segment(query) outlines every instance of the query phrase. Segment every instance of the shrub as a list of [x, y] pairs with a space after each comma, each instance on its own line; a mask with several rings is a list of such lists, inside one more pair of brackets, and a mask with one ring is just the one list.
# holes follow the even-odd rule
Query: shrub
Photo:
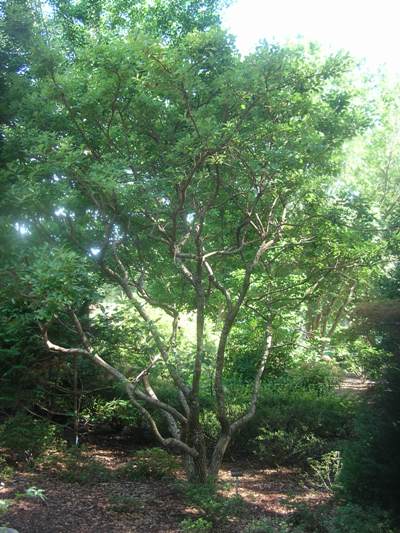
[[203, 518], [199, 518], [197, 519], [186, 519], [182, 521], [180, 525], [183, 532], [190, 532], [207, 533], [211, 531], [213, 526], [211, 522]]
[[49, 422], [37, 419], [24, 414], [19, 414], [6, 420], [0, 428], [0, 446], [4, 447], [15, 460], [31, 460], [37, 457], [45, 451], [52, 447], [59, 446], [61, 442], [60, 434], [58, 428]]
[[134, 480], [139, 479], [161, 479], [174, 476], [173, 475], [179, 467], [179, 463], [175, 460], [173, 456], [164, 450], [159, 448], [150, 448], [152, 449], [141, 450], [136, 454], [135, 458], [119, 469], [119, 473], [122, 477]]
[[79, 448], [71, 448], [66, 454], [64, 458], [64, 467], [58, 474], [61, 480], [65, 482], [82, 484], [83, 485], [109, 481], [112, 477], [112, 473], [102, 464], [91, 458], [85, 456]]
[[115, 399], [109, 401], [99, 398], [95, 398], [89, 407], [82, 411], [81, 418], [85, 420], [88, 423], [96, 425], [101, 424], [109, 424], [114, 429], [121, 429], [126, 426], [138, 427], [141, 426], [141, 417], [137, 410], [129, 400]]
[[17, 499], [21, 499], [25, 498], [32, 499], [37, 499], [43, 501], [41, 502], [45, 502], [47, 499], [46, 495], [44, 490], [35, 486], [34, 486], [27, 488], [24, 493], [18, 492], [15, 495]]
[[303, 504], [298, 506], [296, 511], [289, 520], [291, 528], [288, 530], [294, 533], [394, 533], [390, 516], [384, 510], [377, 508], [366, 508], [352, 503], [348, 503], [337, 507], [333, 507], [328, 505], [322, 505], [314, 509], [310, 508]]
[[349, 372], [368, 377], [369, 379], [376, 380], [380, 378], [385, 367], [390, 361], [392, 355], [382, 349], [371, 345], [365, 337], [360, 337], [347, 344], [347, 350], [346, 350], [339, 354], [341, 366], [342, 366]]
[[332, 492], [337, 485], [338, 477], [342, 467], [342, 460], [340, 451], [333, 451], [323, 454], [321, 458], [309, 460], [309, 465], [312, 476], [312, 481], [320, 487], [324, 488], [329, 491]]
[[8, 481], [12, 479], [14, 475], [15, 472], [13, 467], [8, 464], [5, 458], [1, 457], [0, 458], [0, 482], [3, 481]]
[[342, 377], [342, 373], [339, 368], [332, 363], [328, 363], [321, 361], [307, 362], [300, 363], [294, 367], [290, 368], [279, 380], [284, 386], [292, 390], [313, 391], [323, 395], [327, 392], [332, 392], [340, 383]]
[[234, 438], [231, 448], [231, 453], [236, 454], [250, 453], [261, 460], [264, 464], [274, 466], [278, 464], [306, 465], [308, 458], [317, 458], [322, 454], [338, 448], [338, 442], [349, 437], [353, 430], [353, 421], [359, 401], [355, 398], [340, 396], [333, 392], [322, 395], [317, 391], [313, 390], [305, 391], [298, 389], [293, 390], [276, 381], [270, 384], [265, 384], [262, 390], [256, 415], [246, 427]]
[[10, 507], [12, 503], [12, 501], [3, 499], [0, 499], [0, 516], [6, 513]]
[[247, 507], [244, 501], [240, 496], [235, 496], [226, 498], [218, 494], [215, 484], [210, 483], [202, 484], [185, 483], [178, 485], [188, 504], [193, 505], [200, 509], [213, 524], [222, 523], [230, 517], [241, 515]]
[[286, 465], [304, 463], [310, 456], [314, 457], [319, 455], [324, 445], [323, 441], [312, 433], [303, 433], [296, 428], [292, 431], [282, 430], [269, 430], [265, 428], [261, 428], [259, 436], [257, 437], [258, 447], [255, 452], [258, 458], [267, 464], [276, 466], [284, 464]]
[[384, 381], [381, 386], [376, 387], [374, 393], [365, 399], [365, 403], [359, 412], [355, 422], [355, 438], [346, 445], [343, 455], [343, 467], [339, 477], [343, 494], [348, 498], [362, 504], [366, 502], [390, 509], [400, 515], [400, 369], [400, 362], [387, 369]]
[[389, 515], [385, 512], [378, 508], [366, 509], [358, 505], [349, 503], [338, 508], [330, 515], [325, 516], [323, 520], [323, 525], [325, 533], [387, 533], [394, 532]]

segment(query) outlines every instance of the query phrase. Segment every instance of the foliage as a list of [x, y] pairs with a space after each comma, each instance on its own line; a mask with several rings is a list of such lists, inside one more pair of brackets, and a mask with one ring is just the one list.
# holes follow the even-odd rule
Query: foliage
[[312, 459], [308, 462], [312, 477], [313, 482], [319, 486], [331, 492], [333, 492], [337, 485], [338, 477], [342, 467], [341, 453], [338, 451], [332, 451], [322, 455], [319, 459]]
[[338, 507], [333, 514], [323, 521], [327, 533], [357, 533], [361, 531], [368, 533], [387, 533], [394, 532], [390, 516], [379, 508], [368, 509], [350, 503], [345, 505]]
[[368, 508], [362, 507], [353, 503], [348, 503], [335, 507], [330, 507], [326, 505], [322, 505], [314, 510], [303, 505], [299, 507], [290, 520], [291, 528], [288, 530], [297, 533], [357, 533], [361, 531], [368, 533], [394, 533], [393, 520], [386, 512], [379, 508]]
[[45, 502], [47, 498], [46, 498], [44, 489], [39, 488], [35, 486], [31, 486], [33, 487], [28, 487], [23, 493], [17, 492], [15, 496], [17, 497], [15, 498], [23, 498], [38, 499], [42, 501], [43, 502]]
[[64, 456], [62, 463], [62, 467], [58, 472], [58, 477], [63, 481], [67, 483], [77, 483], [83, 485], [89, 485], [109, 481], [112, 477], [112, 473], [100, 462], [85, 455], [84, 451], [77, 448], [70, 448]]
[[[364, 336], [360, 336], [357, 332], [357, 328], [353, 327], [347, 336], [346, 345], [337, 353], [336, 358], [342, 368], [353, 374], [373, 380], [379, 380], [386, 365], [390, 362], [391, 354], [383, 349], [372, 345]], [[354, 334], [357, 337], [354, 339]]]
[[[186, 0], [69, 2], [52, 0], [46, 15], [35, 2], [24, 20], [30, 37], [20, 44], [10, 20], [20, 20], [23, 13], [18, 9], [5, 14], [3, 29], [10, 36], [7, 57], [18, 51], [19, 69], [7, 72], [4, 84], [11, 88], [22, 80], [17, 100], [7, 91], [6, 97], [13, 105], [12, 113], [3, 119], [2, 142], [7, 159], [0, 173], [7, 257], [0, 265], [7, 278], [0, 292], [4, 315], [6, 364], [18, 369], [30, 362], [29, 335], [24, 337], [22, 350], [16, 340], [26, 324], [36, 332], [36, 351], [74, 357], [74, 415], [82, 399], [85, 418], [137, 424], [138, 412], [163, 446], [190, 457], [188, 472], [199, 480], [217, 476], [227, 444], [253, 416], [264, 366], [278, 375], [287, 364], [292, 350], [303, 334], [318, 353], [324, 353], [326, 335], [333, 336], [355, 289], [352, 271], [363, 272], [376, 260], [379, 248], [371, 238], [375, 224], [368, 205], [337, 179], [342, 163], [342, 145], [369, 123], [351, 79], [352, 61], [342, 53], [323, 58], [316, 47], [260, 45], [254, 53], [241, 58], [231, 38], [220, 28], [218, 0]], [[113, 394], [94, 400], [98, 415], [90, 407], [91, 399], [77, 393], [78, 373], [96, 388], [98, 381], [86, 373], [87, 360], [118, 381], [135, 408], [128, 414]], [[311, 443], [328, 433], [325, 420], [318, 432], [284, 420], [283, 428], [273, 420], [279, 413], [288, 416], [288, 405], [300, 411], [284, 384], [285, 392], [265, 416], [266, 432], [290, 441], [304, 431]], [[333, 373], [314, 366], [288, 378], [296, 390], [305, 389], [320, 395], [334, 386]], [[30, 374], [33, 405], [48, 409], [35, 395], [44, 390], [46, 369], [56, 364], [44, 360], [40, 392], [33, 386], [38, 376]], [[321, 327], [304, 329], [308, 305]], [[64, 387], [69, 368], [56, 368], [56, 385]], [[176, 391], [163, 400], [161, 383]], [[238, 399], [235, 383], [247, 381]], [[190, 341], [181, 330], [193, 327]], [[272, 337], [276, 345], [270, 355], [268, 346]], [[257, 436], [260, 418], [250, 431]], [[71, 414], [71, 401], [63, 402]]]
[[187, 519], [183, 520], [180, 524], [182, 531], [186, 533], [194, 531], [200, 533], [207, 533], [211, 531], [213, 527], [213, 523], [204, 518], [198, 518], [196, 519]]
[[[340, 369], [332, 362], [331, 364], [320, 361], [303, 362], [299, 361], [293, 367], [288, 369], [281, 380], [283, 387], [305, 391], [314, 391], [322, 395], [333, 391], [340, 383], [342, 376]], [[285, 383], [285, 377], [287, 380], [287, 386]]]
[[7, 512], [12, 503], [12, 501], [3, 499], [0, 499], [0, 516], [5, 513]]
[[400, 285], [398, 264], [395, 268], [388, 271], [379, 284], [380, 299], [363, 305], [363, 320], [360, 325], [363, 332], [368, 335], [371, 345], [391, 352], [392, 356], [387, 363], [380, 380], [366, 399], [355, 422], [355, 439], [348, 444], [343, 457], [343, 467], [340, 477], [344, 493], [350, 498], [359, 503], [367, 502], [390, 509], [399, 514], [400, 486], [400, 363], [398, 318], [399, 320], [398, 292]]
[[[337, 375], [334, 368], [331, 378], [328, 374], [330, 366], [322, 364], [323, 372], [312, 370], [310, 378], [306, 373], [307, 388], [304, 389], [300, 371], [292, 370], [282, 376], [264, 384], [260, 393], [257, 412], [255, 416], [237, 436], [230, 446], [229, 453], [231, 457], [256, 457], [267, 465], [274, 466], [278, 464], [294, 464], [306, 466], [309, 458], [319, 459], [322, 454], [336, 449], [337, 444], [351, 436], [353, 429], [353, 421], [359, 402], [357, 398], [350, 396], [339, 396], [332, 389], [337, 382]], [[208, 446], [213, 447], [218, 435], [218, 422], [213, 407], [213, 400], [206, 389], [200, 397], [203, 407], [201, 418]], [[246, 384], [232, 381], [228, 386], [236, 395], [231, 407], [233, 414], [238, 414], [248, 400], [249, 388]]]
[[245, 512], [246, 506], [244, 500], [239, 496], [235, 496], [227, 498], [219, 494], [215, 485], [210, 481], [204, 484], [182, 483], [177, 485], [188, 504], [193, 505], [200, 509], [211, 523], [215, 525], [220, 524], [224, 524], [228, 518], [241, 515]]
[[15, 416], [7, 419], [0, 427], [0, 446], [4, 447], [11, 456], [18, 460], [30, 460], [35, 458], [50, 448], [58, 446], [61, 444], [59, 429], [54, 425], [44, 420], [37, 419], [22, 413], [20, 413]]
[[137, 411], [128, 400], [119, 399], [115, 399], [108, 401], [100, 397], [92, 399], [94, 400], [81, 412], [81, 418], [87, 423], [96, 425], [99, 424], [109, 423], [114, 429], [120, 429], [126, 426], [139, 427], [141, 418]]
[[336, 449], [337, 443], [349, 437], [352, 433], [353, 421], [358, 403], [356, 398], [340, 396], [333, 392], [327, 392], [321, 396], [318, 386], [315, 390], [304, 390], [290, 386], [290, 382], [286, 377], [283, 382], [279, 380], [265, 386], [262, 391], [257, 413], [253, 420], [248, 425], [244, 434], [240, 433], [235, 444], [232, 448], [232, 452], [238, 454], [243, 449], [247, 454], [251, 453], [260, 459], [264, 464], [272, 466], [279, 464], [296, 464], [305, 466], [309, 458], [319, 458], [322, 453]]
[[15, 472], [14, 468], [10, 465], [8, 463], [4, 457], [0, 457], [0, 483], [6, 481], [10, 481], [13, 477]]
[[262, 427], [260, 433], [256, 438], [259, 444], [254, 453], [259, 460], [268, 465], [274, 466], [283, 465], [304, 464], [308, 458], [319, 456], [324, 449], [325, 443], [319, 438], [312, 433], [309, 433], [295, 429], [291, 431], [283, 430], [277, 430], [273, 431]]
[[119, 475], [130, 480], [147, 479], [159, 479], [172, 478], [179, 466], [179, 463], [168, 453], [164, 450], [159, 448], [149, 448], [151, 449], [140, 450], [135, 454], [135, 458], [128, 463], [119, 470]]
[[382, 388], [378, 388], [368, 403], [360, 412], [356, 420], [355, 433], [355, 439], [347, 444], [343, 458], [343, 468], [339, 479], [342, 485], [342, 489], [347, 496], [356, 501], [362, 503], [368, 501], [394, 510], [399, 511], [400, 486], [399, 485], [400, 467], [399, 448], [400, 442], [398, 422], [399, 416], [399, 394], [400, 388], [399, 369], [397, 365], [386, 369], [386, 382]]

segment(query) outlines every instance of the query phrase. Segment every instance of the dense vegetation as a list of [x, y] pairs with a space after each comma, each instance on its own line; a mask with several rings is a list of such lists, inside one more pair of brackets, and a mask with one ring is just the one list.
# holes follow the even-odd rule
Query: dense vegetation
[[[109, 473], [85, 456], [79, 445], [99, 434], [122, 438], [131, 446], [145, 448], [115, 474], [120, 479], [166, 478], [182, 466], [190, 483], [182, 492], [206, 513], [204, 518], [183, 523], [185, 530], [207, 531], [221, 523], [241, 502], [225, 502], [217, 492], [216, 483], [224, 458], [238, 463], [250, 459], [262, 467], [290, 466], [302, 469], [313, 482], [336, 496], [336, 511], [299, 509], [288, 521], [251, 523], [247, 531], [395, 531], [400, 493], [399, 210], [400, 186], [399, 87], [380, 79], [370, 91], [357, 88], [354, 63], [347, 55], [322, 56], [317, 47], [260, 45], [254, 53], [241, 58], [231, 37], [220, 28], [218, 0], [131, 1], [119, 0], [29, 2], [25, 0], [0, 1], [1, 76], [0, 81], [0, 203], [1, 209], [0, 316], [0, 473], [6, 481], [18, 464], [49, 471], [63, 458], [62, 479], [87, 484], [106, 479]], [[364, 396], [338, 394], [339, 383], [348, 372], [377, 382]]]

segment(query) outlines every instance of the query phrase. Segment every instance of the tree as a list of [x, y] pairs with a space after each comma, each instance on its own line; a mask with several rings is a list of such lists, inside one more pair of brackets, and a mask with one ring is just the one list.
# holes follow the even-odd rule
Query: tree
[[[261, 45], [255, 53], [241, 60], [230, 38], [219, 28], [212, 10], [207, 12], [212, 23], [204, 30], [202, 2], [174, 2], [173, 16], [184, 20], [173, 36], [161, 31], [159, 14], [170, 13], [168, 3], [158, 1], [119, 26], [101, 2], [96, 13], [96, 32], [92, 31], [93, 18], [68, 21], [60, 9], [37, 36], [47, 43], [36, 47], [30, 69], [35, 82], [20, 103], [15, 129], [6, 129], [5, 142], [21, 147], [21, 154], [1, 174], [7, 193], [3, 201], [12, 206], [13, 220], [28, 231], [27, 241], [46, 241], [44, 251], [34, 251], [25, 266], [16, 261], [14, 268], [19, 285], [28, 291], [26, 302], [38, 323], [48, 349], [56, 354], [85, 356], [122, 383], [133, 405], [139, 410], [163, 445], [184, 455], [189, 478], [199, 480], [217, 476], [225, 451], [235, 433], [254, 415], [262, 377], [271, 347], [277, 310], [262, 313], [263, 339], [248, 405], [238, 417], [230, 416], [224, 373], [227, 348], [232, 329], [246, 318], [249, 304], [272, 278], [281, 289], [288, 276], [301, 271], [302, 254], [312, 254], [312, 245], [325, 242], [317, 223], [312, 225], [317, 197], [330, 204], [332, 179], [339, 169], [341, 144], [361, 127], [365, 120], [352, 101], [348, 58], [340, 55], [322, 59], [315, 50]], [[153, 340], [149, 358], [133, 380], [108, 363], [106, 355], [96, 352], [90, 309], [100, 300], [96, 288], [103, 283], [117, 285]], [[201, 409], [199, 397], [205, 359], [211, 362], [215, 407], [221, 434], [209, 457], [200, 421]], [[195, 315], [196, 337], [194, 353], [181, 354], [179, 320], [187, 312]], [[175, 386], [180, 406], [159, 399], [150, 379], [156, 367]], [[52, 332], [58, 318], [69, 319], [76, 333], [75, 347], [56, 341]], [[211, 320], [219, 334], [215, 352], [206, 353], [205, 321]], [[150, 309], [158, 307], [170, 322], [170, 334], [164, 334]], [[152, 411], [159, 408], [168, 422], [170, 436], [161, 435]], [[183, 17], [189, 5], [199, 19]], [[69, 32], [55, 32], [63, 21]], [[69, 37], [73, 28], [80, 32], [79, 39]], [[305, 289], [317, 281], [306, 279]]]

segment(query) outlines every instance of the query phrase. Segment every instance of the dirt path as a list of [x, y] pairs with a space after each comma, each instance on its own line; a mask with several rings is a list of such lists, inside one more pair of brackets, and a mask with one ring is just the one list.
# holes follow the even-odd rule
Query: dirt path
[[[0, 499], [15, 498], [16, 493], [22, 493], [29, 487], [35, 486], [43, 489], [46, 496], [46, 502], [35, 499], [20, 499], [15, 502], [7, 513], [0, 518], [0, 524], [15, 528], [21, 533], [150, 533], [177, 533], [182, 531], [180, 524], [183, 519], [203, 516], [200, 510], [185, 503], [184, 495], [178, 491], [174, 483], [162, 481], [109, 481], [89, 486], [62, 482], [54, 475], [39, 473], [19, 472], [12, 481], [0, 488]], [[287, 468], [258, 470], [250, 467], [243, 467], [238, 490], [245, 503], [246, 509], [243, 517], [231, 519], [228, 524], [217, 526], [220, 533], [240, 533], [251, 520], [268, 516], [283, 516], [293, 511], [290, 504], [294, 502], [302, 502], [312, 506], [328, 500], [330, 495], [306, 486], [299, 471]], [[112, 471], [129, 459], [123, 453], [105, 449], [93, 448], [91, 456], [105, 465]], [[221, 495], [229, 497], [236, 493], [228, 466], [221, 474]], [[115, 502], [123, 502], [128, 499], [129, 505], [116, 505]]]
[[338, 394], [344, 394], [350, 392], [356, 393], [357, 394], [361, 394], [367, 391], [370, 387], [374, 385], [374, 382], [363, 378], [354, 374], [346, 374], [339, 387], [337, 389]]

